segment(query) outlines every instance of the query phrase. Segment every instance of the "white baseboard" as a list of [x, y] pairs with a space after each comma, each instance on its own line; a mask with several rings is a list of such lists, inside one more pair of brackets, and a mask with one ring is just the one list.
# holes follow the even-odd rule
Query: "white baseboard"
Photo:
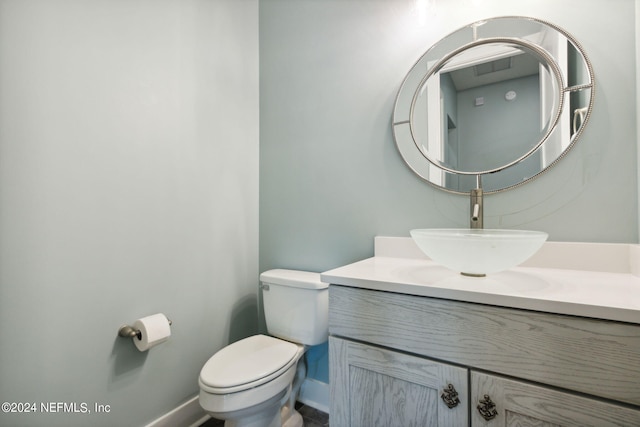
[[144, 427], [197, 427], [206, 421], [211, 418], [199, 405], [198, 394], [181, 405], [164, 415], [148, 424]]
[[320, 381], [309, 378], [307, 378], [303, 383], [297, 400], [302, 403], [329, 414], [329, 385]]
[[[171, 411], [148, 424], [144, 427], [197, 427], [206, 421], [211, 418], [199, 405], [198, 394]], [[329, 414], [329, 385], [325, 383], [312, 379], [307, 378], [303, 383], [297, 400], [302, 403]]]

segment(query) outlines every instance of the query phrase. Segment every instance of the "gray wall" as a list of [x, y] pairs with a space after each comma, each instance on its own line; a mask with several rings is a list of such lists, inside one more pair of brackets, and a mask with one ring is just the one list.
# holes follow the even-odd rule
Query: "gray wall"
[[[0, 401], [84, 403], [110, 405], [110, 414], [0, 414], [1, 426], [143, 426], [198, 393], [197, 377], [203, 364], [220, 347], [256, 331], [256, 295], [258, 267], [258, 0], [122, 0], [0, 0]], [[132, 342], [115, 336], [120, 325], [156, 312], [164, 312], [174, 321], [171, 340], [145, 353], [137, 352]]]
[[582, 139], [566, 158], [542, 177], [518, 189], [486, 197], [485, 203], [485, 228], [517, 228], [547, 231], [551, 241], [634, 242], [638, 240], [637, 210], [635, 60], [635, 2], [631, 0], [460, 0], [432, 1], [426, 26], [420, 26], [413, 0], [261, 0], [260, 5], [260, 268], [285, 267], [321, 271], [372, 256], [374, 235], [408, 236], [409, 229], [429, 227], [464, 227], [468, 225], [468, 200], [462, 196], [446, 194], [424, 183], [405, 166], [394, 145], [390, 124], [395, 95], [406, 72], [430, 45], [457, 28], [477, 20], [500, 15], [526, 15], [548, 20], [566, 29], [581, 42], [594, 65], [597, 86], [593, 116]]
[[[638, 1], [636, 1], [635, 14], [635, 30], [636, 34], [635, 53], [635, 60], [636, 70], [640, 69], [640, 5]], [[635, 92], [636, 102], [636, 113], [635, 117], [636, 123], [640, 123], [640, 91], [636, 89], [640, 86], [640, 73], [636, 72], [635, 76], [636, 76], [635, 82], [636, 88]], [[640, 165], [640, 148], [636, 154], [637, 163], [635, 164]], [[639, 207], [638, 222], [640, 223], [640, 195], [638, 198]], [[640, 186], [640, 168], [636, 167], [638, 174], [638, 181]], [[640, 234], [638, 237], [640, 242]], [[639, 234], [640, 232], [640, 226], [639, 227]], [[633, 82], [629, 82], [631, 85]]]

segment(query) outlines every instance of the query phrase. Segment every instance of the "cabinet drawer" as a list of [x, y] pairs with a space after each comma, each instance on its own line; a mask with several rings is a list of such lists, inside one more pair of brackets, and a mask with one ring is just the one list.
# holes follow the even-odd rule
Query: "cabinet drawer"
[[[475, 427], [485, 426], [490, 427], [499, 425], [507, 427], [522, 427], [526, 426], [547, 427], [619, 427], [640, 426], [640, 411], [618, 405], [584, 397], [522, 382], [472, 371], [471, 375], [472, 405], [471, 425]], [[483, 417], [479, 409], [483, 410], [486, 416], [492, 416], [487, 409], [494, 404], [495, 418], [488, 420]]]
[[454, 363], [569, 389], [640, 406], [640, 326], [630, 324], [535, 312], [431, 298], [331, 285], [329, 326], [331, 335], [347, 337]]

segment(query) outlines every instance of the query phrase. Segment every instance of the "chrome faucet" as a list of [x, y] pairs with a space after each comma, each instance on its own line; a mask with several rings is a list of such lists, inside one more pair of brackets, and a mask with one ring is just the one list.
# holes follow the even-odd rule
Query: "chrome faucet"
[[470, 190], [470, 229], [483, 229], [483, 191], [481, 187], [481, 176], [477, 175], [477, 188]]

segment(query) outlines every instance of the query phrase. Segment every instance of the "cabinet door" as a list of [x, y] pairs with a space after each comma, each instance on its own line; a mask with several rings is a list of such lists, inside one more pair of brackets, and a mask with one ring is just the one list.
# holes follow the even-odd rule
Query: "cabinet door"
[[[594, 399], [584, 397], [568, 392], [563, 392], [527, 383], [471, 371], [471, 418], [473, 427], [487, 426], [524, 427], [605, 427], [616, 426], [621, 427], [640, 426], [640, 411]], [[487, 420], [482, 416], [481, 411], [488, 415], [493, 410], [496, 415], [493, 419]]]
[[[459, 427], [468, 425], [468, 373], [466, 369], [410, 355], [333, 337], [329, 338], [331, 404], [331, 427], [338, 427], [412, 427]], [[457, 393], [458, 403], [450, 409], [445, 402]], [[449, 384], [453, 386], [453, 390], [449, 388]]]

